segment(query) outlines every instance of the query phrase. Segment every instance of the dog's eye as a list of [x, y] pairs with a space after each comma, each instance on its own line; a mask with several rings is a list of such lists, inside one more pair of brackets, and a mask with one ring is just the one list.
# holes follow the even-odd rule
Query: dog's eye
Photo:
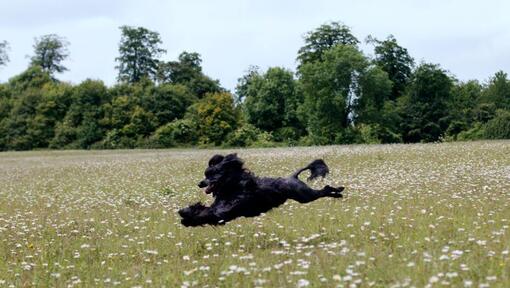
[[211, 169], [206, 169], [205, 173], [204, 173], [206, 177], [210, 177], [214, 175], [214, 171]]

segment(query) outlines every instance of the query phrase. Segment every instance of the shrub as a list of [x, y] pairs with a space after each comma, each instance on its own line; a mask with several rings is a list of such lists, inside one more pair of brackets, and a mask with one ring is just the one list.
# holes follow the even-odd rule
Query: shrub
[[166, 124], [158, 128], [151, 137], [151, 144], [157, 147], [172, 147], [189, 144], [190, 145], [196, 144], [198, 136], [196, 130], [196, 126], [191, 119], [179, 119]]
[[277, 143], [274, 142], [274, 139], [271, 133], [269, 132], [264, 131], [257, 135], [257, 140], [250, 146], [255, 147], [273, 147], [278, 146]]
[[484, 126], [484, 134], [485, 138], [490, 139], [510, 139], [510, 111], [504, 110], [497, 110], [496, 115], [493, 119], [489, 120]]
[[258, 140], [258, 137], [261, 132], [258, 128], [250, 124], [245, 124], [229, 134], [225, 143], [227, 146], [240, 147], [244, 147], [252, 145], [256, 141]]
[[485, 134], [484, 128], [482, 124], [480, 122], [476, 122], [473, 128], [469, 129], [470, 130], [460, 132], [457, 136], [457, 140], [476, 140], [483, 139]]

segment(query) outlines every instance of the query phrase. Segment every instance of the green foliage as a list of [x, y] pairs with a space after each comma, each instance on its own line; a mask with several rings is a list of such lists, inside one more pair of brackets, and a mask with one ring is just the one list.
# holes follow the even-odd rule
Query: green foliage
[[390, 129], [378, 123], [372, 124], [363, 124], [359, 125], [358, 129], [362, 143], [373, 144], [400, 143], [401, 141], [401, 136]]
[[162, 84], [162, 85], [151, 87], [145, 91], [141, 100], [141, 106], [147, 111], [153, 113], [156, 121], [156, 125], [159, 126], [163, 125], [172, 121], [183, 117], [188, 107], [192, 104], [197, 101], [197, 97], [189, 91], [187, 87], [179, 84]]
[[47, 147], [50, 140], [53, 136], [55, 123], [63, 118], [69, 102], [72, 87], [67, 84], [53, 82], [47, 72], [42, 71], [42, 67], [34, 66], [29, 69], [18, 76], [11, 79], [6, 85], [2, 85], [0, 91], [0, 150], [24, 150]]
[[305, 45], [299, 49], [297, 59], [300, 67], [305, 64], [323, 60], [324, 53], [337, 45], [342, 45], [357, 46], [359, 41], [351, 32], [349, 27], [339, 22], [330, 22], [322, 25], [313, 31], [308, 32], [304, 37]]
[[165, 125], [158, 128], [151, 137], [150, 142], [156, 147], [171, 147], [193, 145], [197, 143], [198, 139], [197, 128], [195, 123], [189, 119], [180, 119], [170, 122]]
[[254, 126], [250, 124], [245, 124], [238, 128], [234, 131], [230, 133], [227, 137], [226, 145], [233, 147], [245, 147], [250, 146], [258, 140], [258, 136], [260, 135], [262, 131]]
[[45, 71], [39, 66], [31, 66], [20, 74], [14, 77], [9, 80], [9, 87], [14, 95], [30, 89], [41, 89], [44, 85], [52, 82], [52, 79], [49, 73]]
[[[412, 57], [391, 35], [382, 41], [369, 37], [366, 42], [374, 44], [374, 59], [369, 59], [357, 46], [359, 42], [346, 25], [332, 21], [306, 34], [304, 46], [298, 52], [298, 73], [279, 67], [272, 67], [263, 72], [253, 65], [238, 81], [235, 98], [215, 81], [203, 73], [201, 55], [194, 52], [182, 52], [175, 61], [161, 61], [157, 59], [166, 51], [158, 47], [162, 43], [159, 34], [141, 27], [122, 26], [118, 57], [119, 83], [108, 88], [101, 81], [87, 80], [77, 85], [60, 82], [52, 74], [67, 70], [61, 63], [68, 57], [68, 42], [54, 33], [36, 39], [35, 52], [28, 68], [5, 83], [0, 83], [0, 150], [59, 149], [100, 149], [198, 146], [265, 147], [283, 145], [323, 145], [334, 144], [419, 142], [509, 138], [510, 82], [506, 73], [499, 71], [486, 84], [475, 81], [459, 82], [438, 66], [424, 63], [415, 68]], [[8, 43], [4, 41], [0, 43], [0, 66], [7, 62]]]
[[9, 58], [7, 52], [9, 49], [9, 43], [6, 41], [0, 41], [0, 66], [4, 66], [5, 65], [9, 62]]
[[376, 66], [371, 66], [366, 69], [359, 79], [360, 91], [360, 95], [356, 100], [354, 109], [355, 113], [354, 117], [356, 123], [366, 123], [379, 122], [383, 120], [382, 118], [381, 111], [387, 101], [391, 99], [390, 95], [391, 93], [392, 82], [388, 79], [388, 74], [380, 68]]
[[427, 142], [438, 141], [444, 134], [449, 125], [450, 120], [449, 117], [448, 104], [451, 99], [451, 93], [453, 85], [452, 80], [438, 65], [428, 64], [421, 64], [414, 73], [409, 89], [409, 93], [399, 99], [400, 109], [403, 121], [401, 126], [403, 134], [403, 138], [404, 142]]
[[501, 71], [499, 71], [491, 78], [487, 87], [484, 91], [481, 98], [481, 103], [490, 103], [494, 104], [496, 109], [503, 109], [510, 110], [510, 80], [507, 79], [508, 74]]
[[68, 47], [69, 43], [66, 39], [55, 34], [48, 34], [35, 39], [34, 50], [34, 54], [31, 58], [30, 66], [39, 66], [45, 71], [52, 75], [56, 72], [61, 73], [68, 70], [62, 63], [69, 55]]
[[456, 140], [463, 140], [461, 141], [470, 140], [477, 140], [484, 139], [485, 133], [485, 131], [482, 123], [478, 122], [476, 122], [470, 130], [463, 131], [457, 134]]
[[204, 144], [210, 144], [219, 145], [226, 140], [226, 136], [237, 128], [238, 115], [234, 106], [232, 94], [224, 92], [222, 93], [212, 93], [206, 94], [204, 98], [200, 100], [190, 108], [186, 117], [196, 123], [198, 136], [199, 136], [199, 143]]
[[104, 137], [105, 131], [104, 127], [100, 123], [100, 119], [104, 118], [104, 113], [102, 105], [109, 101], [108, 92], [106, 87], [102, 81], [86, 80], [74, 88], [71, 98], [71, 103], [67, 112], [63, 120], [56, 125], [55, 132], [55, 136], [50, 143], [50, 147], [55, 148], [78, 148], [85, 149], [90, 148], [92, 144], [99, 141]]
[[201, 64], [202, 61], [199, 53], [189, 53], [185, 51], [178, 56], [178, 61], [162, 62], [159, 63], [157, 75], [157, 79], [159, 83], [165, 83], [180, 84], [186, 86], [190, 92], [200, 98], [201, 98], [208, 93], [223, 92], [218, 80], [213, 80], [209, 77], [203, 74]]
[[302, 102], [302, 96], [298, 92], [296, 82], [291, 71], [278, 67], [268, 68], [267, 72], [261, 75], [253, 71], [246, 75], [238, 86], [237, 91], [242, 93], [241, 98], [245, 99], [244, 106], [248, 122], [256, 127], [265, 131], [274, 131], [284, 127], [293, 127], [296, 129], [302, 129], [302, 126], [297, 116], [297, 109]]
[[151, 79], [155, 79], [157, 73], [159, 62], [158, 57], [166, 51], [158, 46], [162, 43], [159, 33], [151, 31], [143, 27], [120, 26], [121, 38], [119, 45], [119, 56], [115, 60], [119, 63], [116, 67], [118, 70], [118, 80], [123, 82], [134, 83], [139, 81], [144, 78]]
[[361, 90], [359, 85], [365, 76], [369, 64], [367, 59], [356, 47], [348, 45], [338, 45], [324, 53], [323, 61], [319, 62], [307, 63], [301, 67], [301, 81], [305, 98], [303, 112], [307, 118], [307, 129], [315, 144], [323, 144], [334, 143], [339, 134], [350, 125], [354, 110], [356, 95], [360, 95]]
[[486, 105], [480, 104], [479, 103], [483, 89], [482, 85], [476, 81], [467, 81], [469, 82], [458, 83], [453, 87], [451, 100], [448, 104], [450, 123], [446, 131], [446, 137], [452, 140], [455, 140], [460, 132], [467, 130], [473, 125], [474, 121], [479, 121], [478, 116], [481, 118], [489, 118], [483, 121], [486, 121], [491, 118], [495, 112], [495, 110], [488, 115], [482, 115]]
[[489, 121], [484, 125], [484, 139], [510, 139], [510, 110], [498, 110], [495, 117]]
[[402, 95], [403, 95], [406, 89], [412, 75], [412, 69], [414, 64], [414, 60], [409, 54], [406, 48], [401, 47], [393, 35], [391, 35], [382, 41], [370, 36], [368, 37], [367, 42], [372, 43], [376, 46], [374, 47], [375, 57], [374, 62], [385, 71], [392, 82], [391, 100], [395, 100]]

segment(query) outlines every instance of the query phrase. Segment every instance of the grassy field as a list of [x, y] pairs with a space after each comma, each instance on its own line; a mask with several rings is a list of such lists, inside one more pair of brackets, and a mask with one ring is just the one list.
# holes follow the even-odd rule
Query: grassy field
[[342, 199], [323, 198], [305, 205], [290, 201], [258, 218], [241, 218], [220, 227], [185, 228], [179, 224], [177, 209], [198, 200], [211, 201], [195, 184], [201, 179], [206, 162], [212, 154], [233, 151], [189, 150], [81, 151], [0, 153], [0, 287], [73, 287], [108, 286], [131, 287], [373, 287], [510, 287], [510, 141], [487, 142], [410, 145], [343, 146], [297, 148], [236, 150], [254, 173], [266, 176], [285, 176], [316, 158], [324, 158], [331, 170], [329, 177], [312, 184], [315, 188], [326, 184], [346, 186], [346, 197]]

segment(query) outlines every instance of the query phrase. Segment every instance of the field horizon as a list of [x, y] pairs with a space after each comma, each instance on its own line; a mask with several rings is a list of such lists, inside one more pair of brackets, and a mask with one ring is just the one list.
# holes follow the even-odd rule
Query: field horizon
[[[510, 287], [510, 140], [415, 144], [360, 145], [234, 149], [90, 150], [55, 150], [0, 152], [0, 283], [0, 287], [90, 287], [345, 287]], [[344, 199], [323, 198], [305, 205], [290, 200], [280, 207], [256, 218], [239, 218], [223, 226], [187, 228], [180, 224], [176, 210], [197, 201], [211, 203], [211, 197], [197, 187], [209, 158], [215, 153], [225, 154], [235, 152], [245, 161], [245, 166], [258, 176], [285, 177], [317, 158], [323, 158], [332, 171], [327, 178], [310, 183], [314, 187], [325, 185], [346, 186]]]

